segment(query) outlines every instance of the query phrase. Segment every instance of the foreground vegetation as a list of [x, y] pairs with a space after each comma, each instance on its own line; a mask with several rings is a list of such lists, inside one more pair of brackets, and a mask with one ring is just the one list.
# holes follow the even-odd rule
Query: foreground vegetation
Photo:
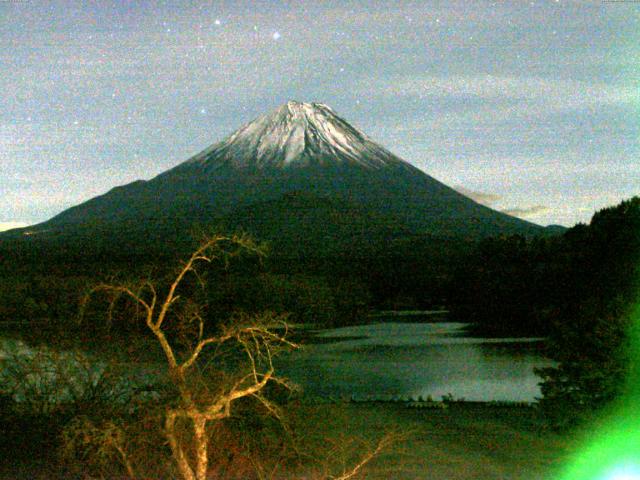
[[211, 321], [211, 312], [206, 309], [207, 285], [211, 284], [206, 267], [246, 254], [263, 255], [262, 247], [246, 236], [215, 235], [204, 239], [199, 246], [165, 283], [147, 279], [124, 282], [100, 282], [94, 285], [83, 298], [78, 328], [93, 330], [91, 322], [100, 325], [97, 332], [108, 332], [127, 323], [133, 325], [131, 340], [144, 331], [151, 344], [144, 340], [131, 344], [128, 353], [132, 356], [148, 345], [160, 353], [159, 358], [151, 357], [155, 372], [147, 372], [130, 357], [125, 368], [118, 364], [118, 356], [92, 359], [78, 352], [62, 353], [54, 341], [34, 352], [17, 353], [3, 360], [1, 395], [5, 404], [4, 421], [10, 428], [13, 416], [24, 422], [22, 436], [43, 426], [39, 433], [59, 440], [59, 459], [69, 473], [98, 478], [179, 478], [183, 480], [204, 480], [208, 478], [283, 478], [279, 471], [308, 470], [311, 479], [347, 480], [359, 476], [365, 466], [392, 442], [394, 434], [382, 435], [376, 443], [360, 454], [348, 451], [348, 463], [334, 467], [326, 455], [310, 451], [308, 441], [301, 442], [291, 429], [291, 416], [285, 416], [287, 380], [276, 375], [273, 360], [281, 349], [298, 348], [287, 337], [286, 317], [268, 312], [256, 315], [238, 311], [225, 321]]
[[[356, 478], [368, 471], [369, 478], [400, 478], [416, 478], [428, 471], [431, 478], [543, 478], [564, 455], [569, 431], [618, 397], [629, 369], [627, 337], [632, 307], [640, 291], [640, 197], [594, 214], [591, 225], [578, 225], [557, 238], [533, 239], [514, 237], [487, 240], [472, 248], [459, 241], [448, 255], [454, 267], [438, 262], [417, 274], [419, 288], [407, 286], [418, 268], [408, 260], [421, 254], [414, 243], [408, 256], [394, 264], [393, 254], [364, 262], [369, 277], [346, 260], [299, 271], [263, 262], [263, 249], [245, 237], [214, 237], [203, 243], [176, 271], [166, 262], [127, 265], [84, 263], [55, 264], [50, 274], [21, 265], [0, 279], [0, 319], [3, 332], [15, 332], [34, 345], [44, 345], [39, 357], [4, 359], [0, 396], [5, 445], [6, 475], [34, 476], [33, 452], [47, 450], [40, 473], [48, 478], [94, 477], [203, 479], [214, 474], [216, 478]], [[545, 335], [557, 367], [540, 370], [543, 397], [537, 409], [512, 410], [504, 414], [492, 407], [456, 406], [445, 411], [411, 411], [392, 405], [305, 406], [273, 368], [272, 358], [282, 348], [295, 348], [285, 328], [274, 329], [282, 320], [328, 326], [360, 321], [371, 308], [440, 306], [445, 294], [453, 316], [473, 321], [478, 333], [497, 335]], [[81, 375], [60, 368], [63, 350], [83, 351], [73, 362], [83, 367]], [[130, 376], [143, 365], [164, 370], [141, 384]], [[61, 384], [29, 384], [33, 373], [63, 379]], [[354, 423], [336, 424], [341, 415]], [[436, 257], [426, 253], [418, 265]], [[62, 391], [64, 402], [50, 401]]]
[[[386, 480], [427, 478], [435, 480], [460, 480], [504, 478], [527, 480], [554, 478], [554, 474], [579, 446], [572, 436], [543, 429], [534, 408], [504, 408], [467, 404], [455, 404], [444, 410], [426, 410], [410, 409], [401, 404], [377, 403], [304, 405], [294, 402], [289, 406], [290, 422], [293, 431], [301, 432], [306, 451], [304, 457], [281, 466], [273, 477], [259, 477], [255, 472], [255, 463], [240, 454], [242, 445], [233, 445], [233, 454], [226, 457], [214, 456], [220, 469], [228, 472], [230, 478], [279, 478], [284, 479], [315, 478], [323, 472], [340, 472], [345, 465], [352, 467], [365, 452], [370, 452], [391, 425], [404, 434], [370, 462], [360, 478]], [[16, 431], [18, 426], [13, 422], [6, 431], [14, 439], [12, 443], [5, 441], [2, 453], [5, 460], [0, 467], [0, 478], [51, 479], [88, 478], [79, 473], [79, 466], [59, 456], [56, 441], [47, 430], [33, 431], [30, 437]], [[99, 467], [105, 474], [107, 465], [92, 464], [94, 474]], [[152, 460], [157, 452], [150, 450], [146, 453]], [[81, 468], [84, 475], [90, 472], [85, 463]], [[255, 433], [263, 438], [265, 426]], [[263, 446], [278, 447], [277, 441]], [[117, 463], [110, 468], [122, 469]]]
[[631, 363], [628, 341], [634, 307], [640, 299], [640, 197], [635, 197], [616, 206], [601, 210], [594, 215], [589, 225], [578, 224], [557, 238], [527, 240], [515, 237], [485, 241], [459, 268], [456, 282], [458, 293], [452, 307], [453, 317], [472, 319], [480, 332], [502, 335], [530, 334], [547, 336], [548, 355], [559, 363], [558, 367], [545, 369], [538, 372], [542, 379], [543, 406], [550, 421], [560, 428], [577, 423], [617, 398], [624, 387]]

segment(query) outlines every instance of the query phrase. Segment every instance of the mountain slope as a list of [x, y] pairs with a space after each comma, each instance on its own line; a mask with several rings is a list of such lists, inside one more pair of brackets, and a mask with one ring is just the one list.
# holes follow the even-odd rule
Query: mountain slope
[[287, 252], [291, 255], [300, 256], [312, 256], [321, 252], [325, 254], [337, 254], [349, 251], [366, 252], [371, 253], [371, 247], [393, 239], [410, 237], [413, 233], [406, 226], [395, 221], [393, 217], [378, 215], [371, 211], [346, 202], [299, 191], [285, 194], [280, 198], [250, 205], [233, 212], [221, 222], [221, 228], [230, 231], [246, 231], [257, 238], [269, 239], [273, 252]]
[[[300, 236], [300, 231], [286, 225], [300, 225], [300, 211], [292, 206], [302, 200], [287, 196], [302, 191], [307, 201], [307, 214], [315, 208], [319, 211], [308, 215], [308, 227], [302, 241], [333, 248], [330, 244], [349, 238], [369, 220], [366, 230], [372, 241], [413, 233], [476, 238], [498, 234], [536, 235], [545, 231], [542, 227], [490, 209], [475, 202], [400, 159], [339, 117], [326, 105], [289, 102], [273, 112], [250, 122], [222, 141], [213, 145], [190, 159], [148, 181], [139, 181], [113, 189], [105, 194], [69, 209], [41, 224], [12, 232], [13, 237], [28, 233], [34, 237], [89, 238], [100, 235], [100, 244], [109, 245], [109, 236], [133, 238], [147, 238], [161, 243], [165, 237], [178, 241], [193, 224], [205, 225], [221, 223], [249, 228], [262, 224], [256, 233], [269, 232], [267, 236]], [[335, 234], [326, 241], [316, 237], [330, 224]], [[269, 206], [280, 212], [269, 221]], [[347, 219], [354, 215], [359, 219], [351, 223]], [[291, 208], [289, 219], [285, 208]], [[294, 249], [297, 242], [288, 242]]]

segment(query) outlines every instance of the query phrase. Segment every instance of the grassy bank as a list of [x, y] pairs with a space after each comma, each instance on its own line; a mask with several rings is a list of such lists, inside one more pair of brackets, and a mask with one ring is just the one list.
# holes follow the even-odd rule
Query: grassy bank
[[392, 428], [406, 436], [389, 452], [372, 463], [368, 479], [427, 479], [436, 480], [513, 479], [532, 480], [552, 478], [555, 470], [564, 462], [572, 448], [568, 435], [561, 435], [545, 430], [534, 408], [506, 408], [477, 404], [453, 403], [446, 410], [411, 409], [402, 404], [387, 403], [351, 404], [311, 406], [304, 412], [308, 423], [320, 426], [313, 434], [317, 438], [336, 438], [342, 435], [360, 436], [370, 442]]
[[[560, 435], [543, 429], [534, 408], [512, 408], [456, 403], [443, 410], [411, 409], [400, 403], [344, 403], [340, 404], [300, 405], [291, 409], [291, 422], [312, 456], [315, 451], [319, 456], [330, 451], [331, 471], [340, 471], [340, 463], [352, 464], [360, 453], [369, 450], [384, 433], [393, 430], [403, 438], [370, 464], [365, 479], [428, 479], [433, 480], [510, 479], [534, 480], [554, 478], [554, 472], [566, 459], [572, 448], [569, 435]], [[56, 472], [56, 460], [53, 448], [43, 451], [40, 443], [30, 455], [28, 446], [16, 439], [16, 445], [20, 445], [21, 455], [4, 452], [0, 478], [64, 478], [64, 472]], [[277, 478], [305, 478], [309, 473], [303, 469]]]

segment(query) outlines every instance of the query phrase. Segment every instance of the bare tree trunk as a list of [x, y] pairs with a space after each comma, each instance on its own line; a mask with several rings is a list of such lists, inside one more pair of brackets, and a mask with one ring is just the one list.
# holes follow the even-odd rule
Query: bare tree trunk
[[180, 474], [184, 480], [196, 480], [196, 477], [182, 448], [176, 436], [175, 428], [176, 416], [175, 412], [168, 412], [165, 423], [166, 435], [172, 451], [173, 457], [176, 462]]
[[208, 438], [206, 434], [206, 420], [203, 416], [198, 416], [193, 419], [194, 425], [195, 442], [196, 450], [196, 480], [206, 480], [206, 475], [208, 467], [208, 454], [207, 450], [208, 446]]

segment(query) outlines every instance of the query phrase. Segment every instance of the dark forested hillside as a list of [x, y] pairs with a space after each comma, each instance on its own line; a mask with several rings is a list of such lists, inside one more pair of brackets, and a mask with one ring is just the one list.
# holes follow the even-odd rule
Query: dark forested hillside
[[640, 250], [640, 197], [635, 197], [614, 207], [603, 209], [594, 215], [589, 225], [579, 224], [559, 236], [529, 239], [519, 236], [508, 236], [483, 240], [457, 267], [452, 283], [453, 293], [451, 300], [453, 312], [456, 317], [474, 322], [480, 330], [496, 333], [548, 334], [554, 325], [571, 321], [582, 314], [587, 304], [604, 311], [612, 302], [631, 303], [637, 291]]
[[633, 308], [640, 300], [640, 197], [635, 197], [616, 206], [601, 210], [594, 215], [589, 225], [578, 224], [559, 237], [529, 240], [519, 237], [507, 237], [485, 240], [458, 266], [453, 280], [452, 313], [459, 319], [473, 321], [475, 329], [485, 334], [515, 335], [519, 334], [548, 336], [548, 353], [558, 363], [558, 367], [541, 370], [543, 406], [561, 422], [570, 421], [582, 412], [593, 411], [619, 395], [629, 364], [626, 347]]

